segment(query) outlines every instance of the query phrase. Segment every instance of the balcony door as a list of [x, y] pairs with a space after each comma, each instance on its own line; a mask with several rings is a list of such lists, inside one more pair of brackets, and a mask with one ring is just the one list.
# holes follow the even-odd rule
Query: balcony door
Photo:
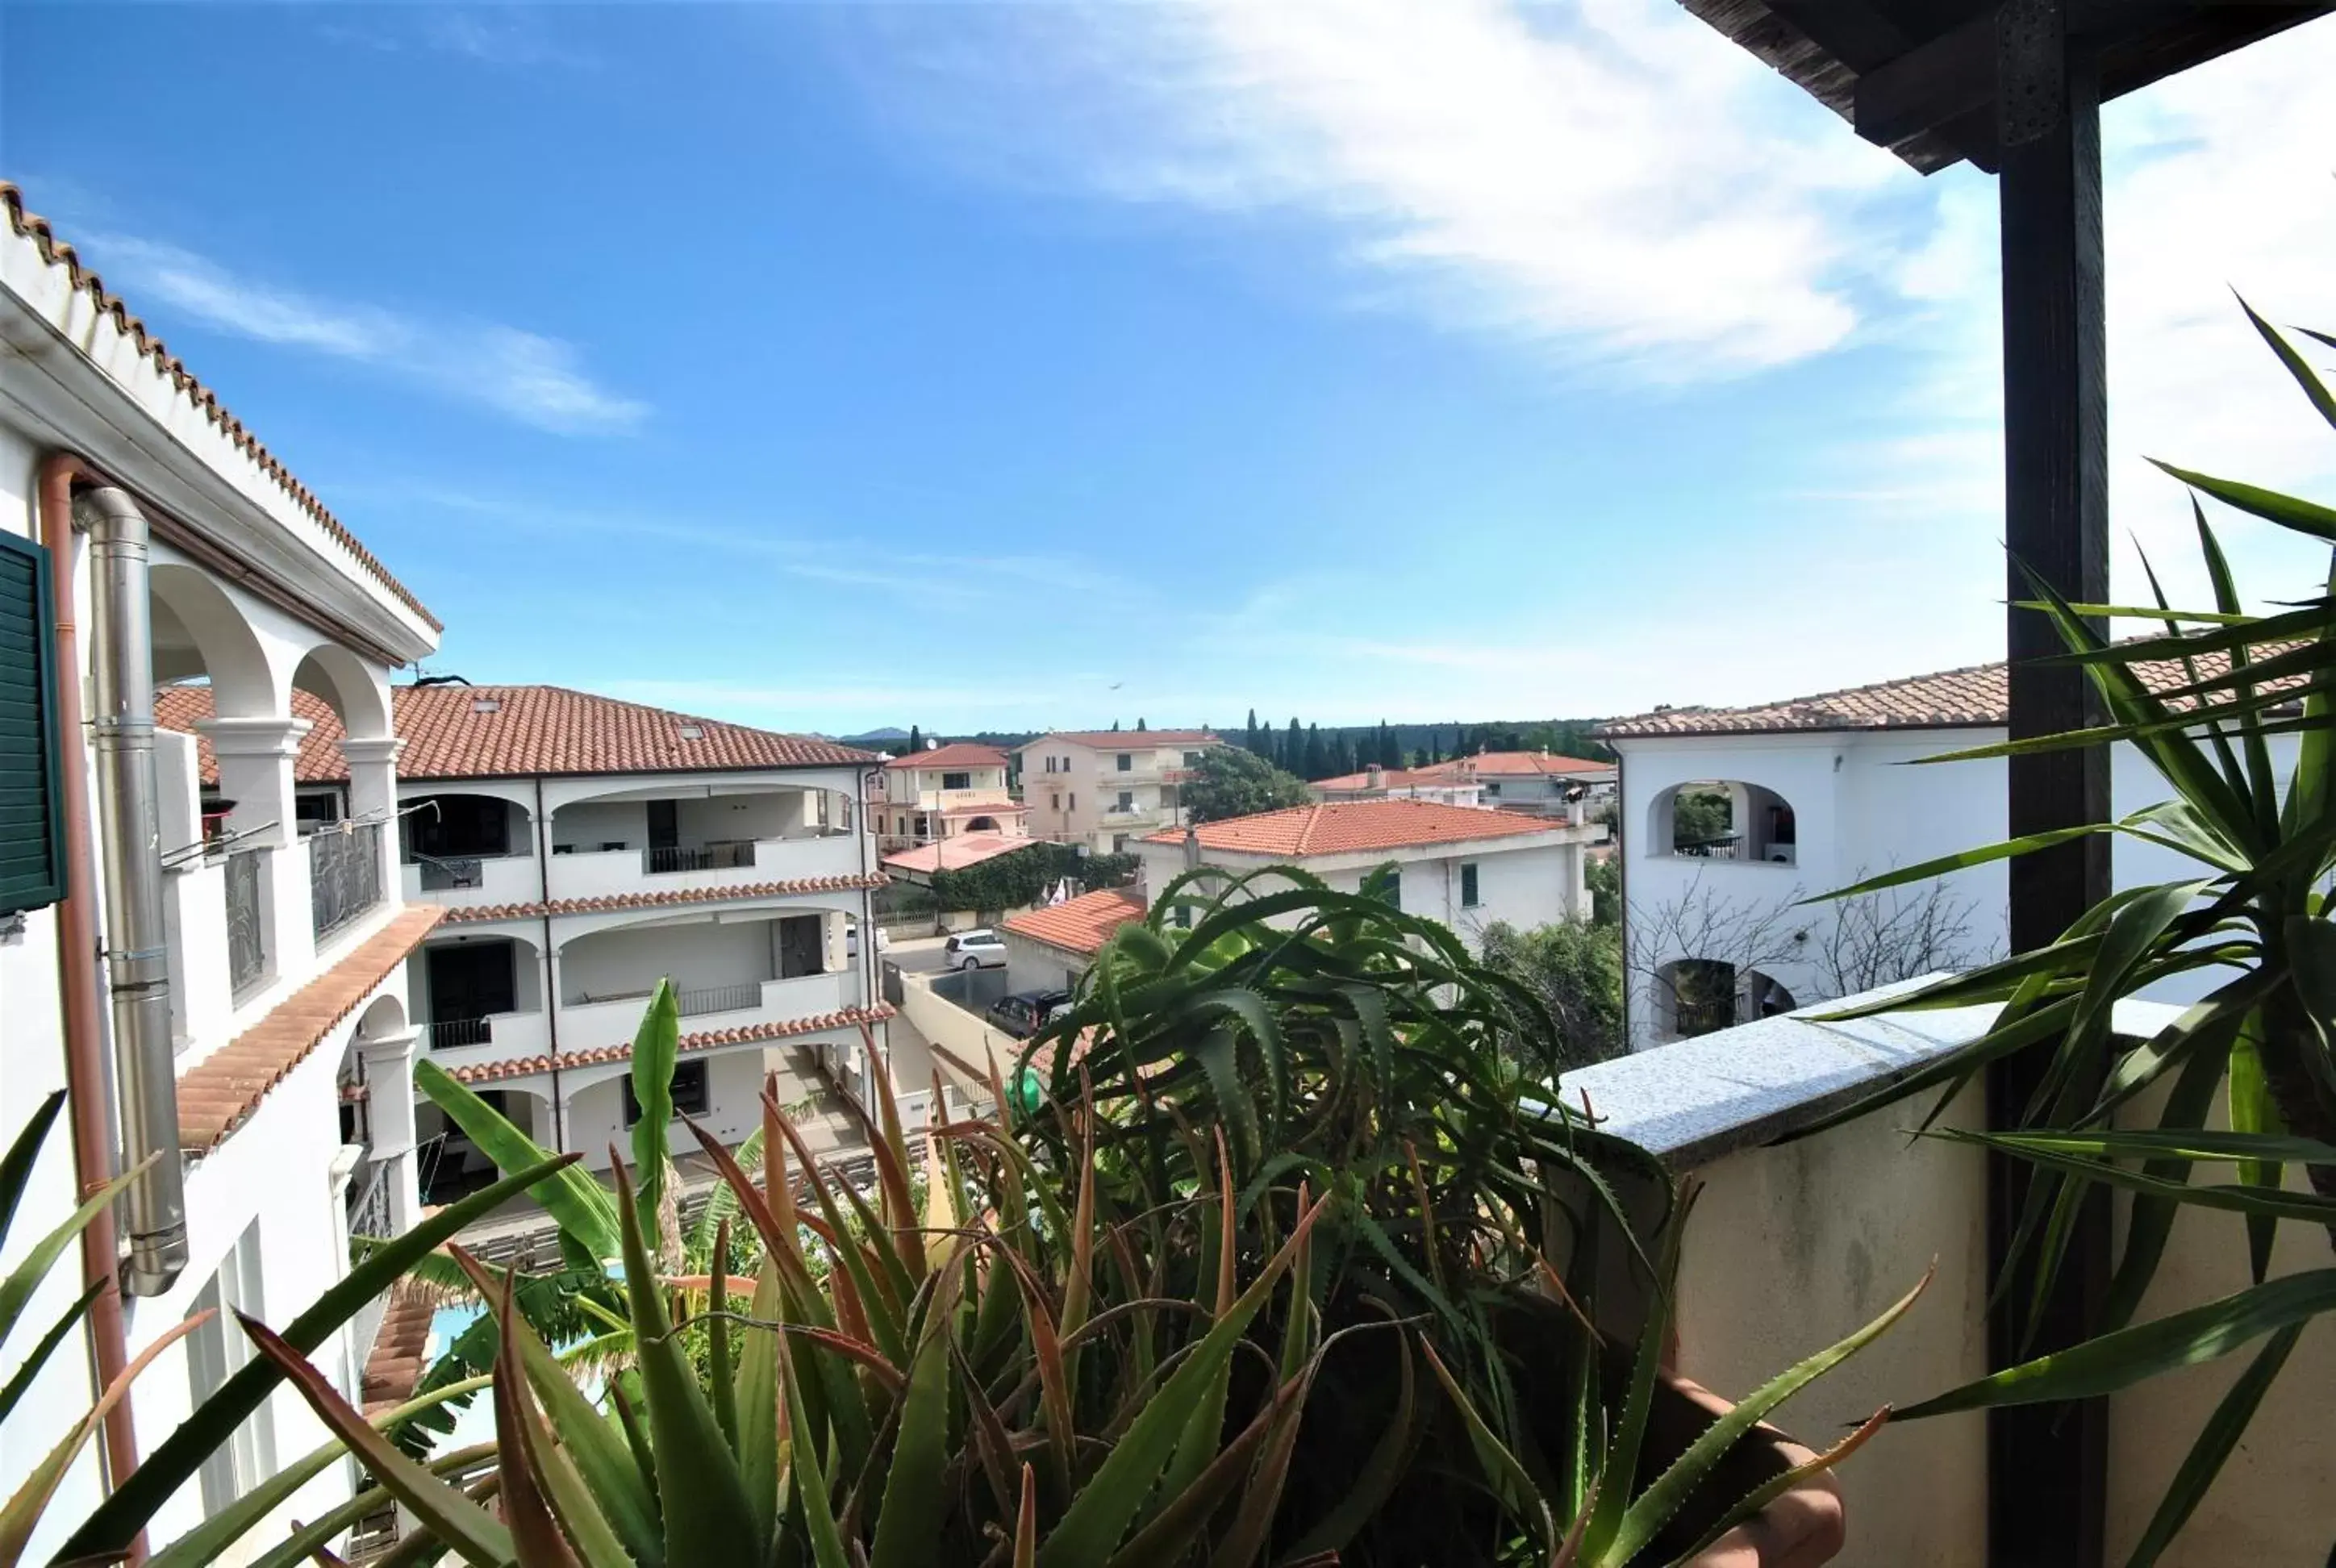
[[822, 973], [824, 969], [824, 949], [821, 917], [814, 915], [782, 917], [778, 921], [779, 978], [789, 979]]
[[651, 800], [647, 803], [647, 845], [652, 852], [676, 849], [678, 845], [677, 803], [672, 800]]
[[466, 1022], [516, 1010], [515, 945], [508, 940], [489, 940], [426, 948], [431, 1020], [433, 1025]]

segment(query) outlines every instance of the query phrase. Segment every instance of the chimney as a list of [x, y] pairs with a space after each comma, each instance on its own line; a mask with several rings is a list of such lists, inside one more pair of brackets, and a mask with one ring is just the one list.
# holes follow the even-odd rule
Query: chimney
[[1365, 769], [1366, 789], [1376, 791], [1385, 788], [1385, 771], [1380, 765], [1371, 764]]
[[1200, 867], [1202, 863], [1200, 842], [1196, 827], [1188, 826], [1185, 832], [1183, 848], [1184, 868], [1189, 871]]

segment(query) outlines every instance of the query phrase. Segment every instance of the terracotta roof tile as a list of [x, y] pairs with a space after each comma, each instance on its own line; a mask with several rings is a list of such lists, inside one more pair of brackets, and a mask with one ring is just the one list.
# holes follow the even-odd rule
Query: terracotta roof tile
[[[1436, 784], [1465, 784], [1476, 779], [1520, 776], [1568, 776], [1614, 772], [1615, 764], [1543, 752], [1484, 752], [1417, 768], [1381, 769], [1380, 784], [1403, 788]], [[1314, 781], [1315, 789], [1343, 792], [1372, 788], [1368, 771]]]
[[985, 833], [969, 833], [884, 856], [883, 865], [906, 872], [931, 873], [937, 871], [959, 871], [1008, 853], [1033, 847], [1038, 841], [1027, 837]]
[[[814, 737], [756, 729], [550, 686], [490, 687], [405, 687], [393, 688], [394, 728], [407, 743], [397, 763], [400, 778], [420, 781], [646, 773], [739, 771], [873, 764], [875, 755]], [[320, 697], [297, 688], [292, 695], [292, 712], [313, 722], [295, 763], [301, 782], [332, 782], [348, 776], [339, 752], [341, 721]], [[190, 730], [212, 713], [210, 689], [204, 686], [173, 686], [157, 689], [157, 722], [166, 728]], [[216, 769], [207, 741], [200, 747], [204, 782], [216, 783]]]
[[1207, 730], [1134, 731], [1052, 732], [1037, 737], [1016, 749], [1023, 752], [1050, 741], [1061, 741], [1101, 750], [1139, 750], [1150, 746], [1171, 746], [1222, 744], [1222, 737]]
[[436, 906], [408, 906], [325, 972], [273, 1008], [257, 1024], [180, 1076], [178, 1086], [178, 1111], [182, 1150], [200, 1154], [217, 1147], [257, 1109], [267, 1094], [320, 1044], [327, 1033], [399, 966], [445, 913]]
[[[1552, 833], [1564, 824], [1484, 809], [1410, 798], [1328, 803], [1290, 808], [1203, 823], [1194, 829], [1203, 848], [1233, 852], [1297, 858], [1358, 852]], [[1184, 837], [1183, 829], [1152, 834], [1144, 842], [1179, 845]]]
[[146, 359], [256, 463], [310, 517], [352, 554], [366, 572], [436, 630], [443, 626], [269, 451], [153, 336], [120, 298], [106, 289], [98, 275], [83, 267], [74, 248], [58, 239], [48, 221], [25, 210], [20, 189], [12, 182], [0, 181], [0, 201], [14, 234], [33, 241], [45, 265], [66, 268], [71, 287], [86, 293], [101, 312], [112, 317], [116, 331], [131, 339], [140, 356]]
[[902, 770], [944, 768], [1007, 767], [1009, 758], [1001, 749], [976, 743], [958, 742], [920, 752], [906, 754], [884, 763], [885, 768]]
[[[2008, 666], [2001, 661], [1842, 689], [1770, 704], [1735, 708], [1675, 707], [1611, 721], [1598, 727], [1600, 736], [1630, 737], [1815, 731], [2002, 727], [2009, 723]], [[2159, 692], [2190, 683], [2179, 662], [2162, 661], [2136, 667], [2144, 681]], [[2198, 659], [2201, 677], [2216, 676], [2228, 667], [2225, 656], [2214, 653]], [[2302, 677], [2275, 685], [2300, 686]], [[2267, 644], [2258, 655], [2278, 650]]]
[[1068, 951], [1091, 955], [1098, 951], [1115, 930], [1145, 915], [1145, 904], [1134, 889], [1105, 889], [1012, 916], [1003, 922], [1004, 930]]
[[445, 911], [448, 924], [603, 912], [631, 909], [743, 901], [878, 888], [888, 884], [890, 879], [881, 873], [844, 875], [558, 900], [550, 901], [460, 907]]
[[[871, 1008], [849, 1008], [807, 1018], [681, 1036], [677, 1048], [685, 1053], [781, 1038], [836, 1028], [865, 1027], [891, 1018], [895, 1010], [890, 1004], [881, 1003]], [[485, 1083], [549, 1073], [556, 1066], [564, 1069], [628, 1060], [633, 1050], [630, 1043], [560, 1053], [556, 1059], [545, 1054], [451, 1067], [448, 1076], [465, 1083]]]

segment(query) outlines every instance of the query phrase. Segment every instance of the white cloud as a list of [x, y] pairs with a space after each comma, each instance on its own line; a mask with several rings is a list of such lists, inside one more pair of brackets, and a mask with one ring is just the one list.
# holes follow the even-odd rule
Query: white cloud
[[1856, 331], [1867, 261], [1853, 217], [1870, 197], [1913, 191], [1915, 178], [1669, 0], [1589, 0], [1565, 10], [1488, 0], [1193, 0], [1172, 6], [906, 8], [889, 54], [917, 67], [908, 83], [876, 73], [881, 102], [936, 155], [970, 163], [988, 176], [1090, 189], [1124, 200], [1255, 218], [1288, 215], [1328, 221], [1369, 296], [1392, 294], [1440, 317], [1562, 350], [1570, 363], [1625, 361], [1651, 380], [1697, 380], [1789, 363], [1840, 346]]
[[102, 236], [87, 246], [107, 277], [137, 300], [156, 299], [218, 330], [379, 368], [452, 397], [482, 404], [522, 423], [563, 434], [618, 431], [637, 426], [649, 412], [647, 405], [602, 387], [582, 368], [575, 347], [560, 340], [498, 323], [460, 318], [428, 319], [368, 305], [341, 302], [232, 273], [208, 258], [176, 246], [122, 236]]
[[[2117, 596], [2131, 602], [2147, 593], [2132, 543], [2144, 546], [2178, 603], [2205, 602], [2185, 490], [2146, 462], [2150, 456], [2268, 486], [2309, 492], [2336, 478], [2336, 442], [2243, 317], [2234, 290], [2275, 322], [2336, 327], [2336, 96], [2322, 86], [2336, 72], [2336, 24], [2321, 21], [2211, 63], [2107, 108], [2104, 121], [2111, 517]], [[1976, 521], [2000, 538], [2001, 499], [2000, 309], [1993, 181], [1946, 176], [1927, 240], [1903, 258], [1897, 280], [1913, 315], [1902, 339], [1913, 352], [1898, 433], [1847, 459], [1850, 495], [1886, 492], [1903, 511]], [[2326, 553], [2248, 519], [2209, 507], [2244, 585], [2263, 598], [2283, 597], [2326, 571]], [[2336, 355], [2297, 339], [2324, 366]]]

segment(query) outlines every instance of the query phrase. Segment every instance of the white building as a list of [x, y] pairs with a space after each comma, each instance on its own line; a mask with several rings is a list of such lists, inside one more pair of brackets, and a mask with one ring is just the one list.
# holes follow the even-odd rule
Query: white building
[[[2002, 840], [2007, 831], [2007, 765], [2000, 759], [1907, 767], [1926, 756], [2003, 741], [2008, 710], [2006, 668], [1999, 662], [1739, 709], [1670, 708], [1608, 724], [1599, 733], [1621, 755], [1621, 826], [1632, 1042], [1640, 1047], [1846, 994], [1910, 974], [1985, 960], [2008, 951], [2007, 868], [2001, 862], [1964, 870], [1937, 883], [1874, 895], [1844, 916], [1840, 905], [1798, 901], [1887, 871]], [[2192, 862], [2123, 837], [2113, 849], [2118, 887], [2196, 874]], [[2112, 764], [2113, 810], [2120, 816], [2166, 798], [2163, 782], [2137, 754], [2119, 746]], [[1681, 824], [1680, 800], [1701, 794], [1707, 823], [1725, 818], [1718, 832]], [[2292, 737], [2277, 738], [2274, 760], [2292, 761]]]
[[1311, 786], [1319, 798], [1329, 801], [1403, 798], [1434, 800], [1455, 805], [1482, 805], [1533, 814], [1564, 817], [1572, 803], [1612, 794], [1618, 774], [1614, 764], [1539, 751], [1481, 752], [1418, 768], [1392, 770], [1373, 765], [1355, 774], [1318, 781]]
[[[441, 911], [404, 905], [395, 859], [396, 758], [389, 673], [434, 648], [439, 625], [375, 559], [0, 184], [0, 746], [10, 808], [0, 812], [0, 1135], [13, 1139], [53, 1091], [68, 1091], [66, 1117], [47, 1138], [0, 1261], [2, 1273], [75, 1207], [77, 1192], [151, 1152], [161, 1162], [51, 1272], [16, 1325], [12, 1361], [92, 1283], [102, 1293], [0, 1429], [0, 1495], [9, 1495], [91, 1405], [92, 1386], [201, 1307], [239, 1308], [282, 1325], [346, 1272], [350, 1232], [392, 1232], [415, 1213], [405, 959]], [[102, 1437], [71, 1470], [28, 1547], [43, 1562], [119, 1477], [252, 1353], [227, 1311], [162, 1352]], [[152, 1522], [151, 1541], [165, 1543], [327, 1436], [297, 1393], [279, 1389]], [[203, 681], [216, 713], [201, 726], [231, 803], [208, 821], [200, 809], [196, 736], [150, 731], [156, 684]], [[294, 760], [312, 729], [307, 710], [333, 715], [344, 811], [326, 830], [300, 811]], [[361, 1319], [311, 1357], [353, 1398], [372, 1328]], [[349, 1495], [350, 1467], [335, 1465], [287, 1498], [277, 1518], [315, 1518]]]
[[1498, 920], [1522, 930], [1589, 916], [1584, 879], [1585, 852], [1604, 837], [1604, 828], [1581, 820], [1551, 820], [1419, 800], [1387, 800], [1315, 804], [1222, 820], [1150, 836], [1140, 842], [1145, 897], [1154, 900], [1193, 862], [1240, 872], [1277, 864], [1295, 864], [1340, 891], [1357, 891], [1367, 874], [1393, 862], [1400, 909], [1436, 920], [1475, 946], [1484, 928]]
[[[589, 1166], [606, 1169], [611, 1143], [626, 1148], [638, 1110], [628, 1093], [630, 1045], [657, 980], [672, 980], [683, 1019], [675, 1105], [732, 1143], [757, 1127], [764, 1069], [781, 1070], [804, 1097], [817, 1086], [804, 1051], [818, 1050], [840, 1071], [856, 1057], [860, 1026], [882, 1019], [849, 925], [865, 926], [868, 891], [881, 882], [857, 802], [875, 757], [822, 740], [752, 729], [555, 687], [399, 686], [394, 702], [402, 736], [400, 877], [407, 901], [443, 906], [445, 917], [409, 961], [407, 985], [424, 1053], [551, 1150], [581, 1152]], [[492, 1179], [493, 1166], [426, 1101], [416, 1109], [425, 1198], [442, 1203]], [[295, 769], [320, 813], [333, 810], [332, 715], [322, 712]]]
[[1007, 784], [1009, 759], [1004, 750], [961, 741], [886, 760], [878, 774], [869, 803], [879, 851], [888, 853], [975, 834], [1007, 838], [1027, 837], [1027, 809], [1013, 798]]
[[1106, 940], [1122, 926], [1143, 918], [1147, 908], [1141, 886], [1101, 890], [1007, 917], [1001, 929], [1007, 950], [1009, 993], [1074, 989]]
[[1327, 802], [1401, 799], [1423, 800], [1449, 805], [1473, 807], [1484, 804], [1483, 786], [1473, 777], [1460, 777], [1445, 764], [1414, 769], [1388, 768], [1374, 764], [1358, 772], [1316, 781], [1309, 785], [1316, 798]]
[[1206, 730], [1057, 732], [1037, 737], [1018, 748], [1024, 801], [1029, 811], [1029, 831], [1038, 838], [1087, 845], [1099, 853], [1122, 852], [1144, 834], [1182, 823], [1179, 787], [1203, 752], [1224, 742]]

